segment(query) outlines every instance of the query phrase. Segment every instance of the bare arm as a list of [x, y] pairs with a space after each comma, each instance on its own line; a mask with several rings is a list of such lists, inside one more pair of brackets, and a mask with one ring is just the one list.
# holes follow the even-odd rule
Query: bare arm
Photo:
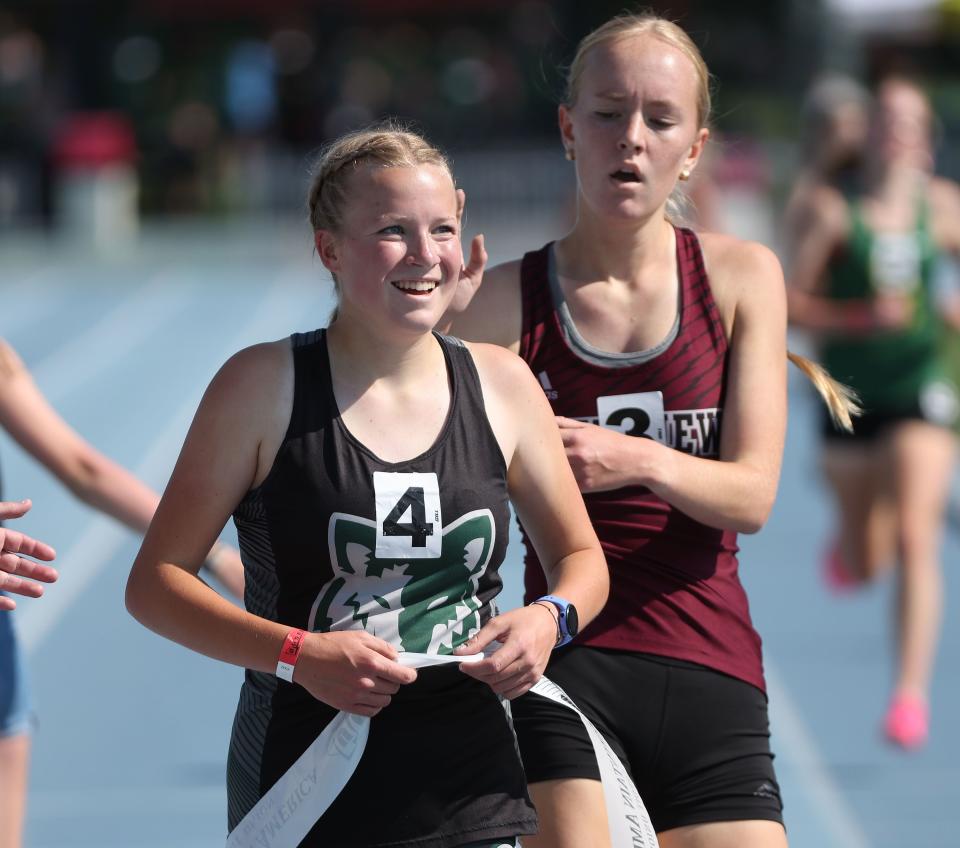
[[576, 603], [584, 625], [599, 613], [606, 601], [609, 588], [608, 572], [604, 556], [564, 451], [552, 411], [540, 387], [524, 362], [514, 358], [510, 369], [501, 369], [501, 379], [505, 379], [503, 402], [510, 404], [519, 432], [517, 447], [509, 467], [508, 481], [511, 499], [541, 561], [550, 591]]
[[902, 328], [912, 317], [913, 305], [909, 298], [901, 296], [870, 297], [861, 299], [835, 300], [824, 295], [824, 283], [832, 255], [849, 237], [850, 224], [846, 201], [836, 190], [823, 187], [811, 191], [804, 209], [797, 212], [791, 236], [791, 263], [787, 296], [790, 323], [816, 333], [852, 335], [871, 334], [879, 330]]
[[[508, 486], [512, 502], [539, 556], [551, 592], [574, 603], [584, 626], [603, 608], [609, 589], [609, 577], [605, 559], [565, 455], [551, 409], [533, 375], [520, 359], [484, 345], [472, 346], [484, 383], [484, 394], [488, 415], [508, 458]], [[483, 663], [464, 667], [465, 672], [489, 683], [497, 691], [512, 699], [525, 691], [541, 676], [557, 637], [555, 617], [543, 608], [527, 607], [498, 616], [460, 650], [460, 654], [480, 650], [496, 638], [505, 645]]]
[[940, 308], [940, 313], [944, 321], [950, 328], [953, 332], [960, 332], [960, 292], [955, 292], [941, 303]]
[[[520, 260], [515, 260], [492, 268], [484, 274], [482, 286], [476, 276], [469, 285], [469, 291], [463, 295], [458, 294], [458, 311], [453, 311], [447, 316], [450, 323], [447, 332], [465, 340], [495, 344], [508, 349], [515, 353], [519, 350], [521, 326]], [[461, 281], [461, 288], [466, 288], [465, 282]]]
[[[50, 472], [79, 500], [119, 521], [139, 534], [145, 533], [159, 502], [159, 496], [130, 472], [95, 449], [67, 424], [45, 398], [12, 347], [0, 338], [0, 424], [20, 446]], [[243, 599], [243, 567], [237, 551], [230, 546], [218, 544], [210, 552], [206, 562], [211, 571], [233, 595]]]
[[[840, 305], [823, 296], [824, 280], [831, 256], [846, 237], [849, 229], [846, 205], [841, 196], [830, 188], [809, 189], [794, 206], [788, 219], [788, 238], [790, 261], [790, 285], [787, 293], [790, 323], [806, 329], [819, 332], [836, 332], [852, 328], [857, 322], [857, 314], [848, 309], [849, 304]], [[858, 301], [854, 306], [861, 314], [864, 306]]]
[[48, 403], [33, 381], [28, 371], [10, 346], [0, 339], [0, 424], [18, 444], [48, 470], [79, 499], [118, 520], [139, 533], [146, 531], [159, 499], [156, 494], [123, 468], [94, 449], [71, 428]]
[[951, 181], [943, 179], [933, 180], [930, 192], [934, 237], [943, 256], [938, 259], [937, 273], [943, 275], [936, 293], [939, 308], [945, 322], [955, 331], [960, 331], [960, 187]]
[[[264, 672], [274, 672], [283, 641], [295, 622], [284, 624], [256, 616], [227, 602], [197, 577], [201, 562], [236, 505], [271, 466], [289, 418], [293, 393], [292, 360], [287, 341], [244, 350], [228, 361], [211, 383], [197, 412], [178, 461], [131, 572], [127, 586], [127, 610], [144, 625], [170, 639], [216, 659]], [[304, 640], [294, 678], [317, 698], [340, 709], [371, 715], [382, 709], [400, 684], [414, 680], [416, 673], [393, 662], [397, 652], [389, 644], [361, 631], [325, 634], [311, 633]]]
[[757, 244], [743, 244], [723, 252], [711, 269], [712, 278], [729, 289], [725, 296], [735, 298], [735, 314], [730, 344], [726, 397], [722, 420], [719, 461], [700, 458], [671, 450], [668, 462], [651, 467], [650, 488], [674, 506], [706, 525], [750, 533], [762, 528], [774, 503], [779, 477], [786, 424], [786, 305], [783, 275], [775, 255]]

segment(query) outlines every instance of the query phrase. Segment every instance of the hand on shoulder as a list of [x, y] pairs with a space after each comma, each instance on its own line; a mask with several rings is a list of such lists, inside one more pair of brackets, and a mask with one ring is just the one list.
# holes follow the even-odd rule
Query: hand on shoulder
[[484, 273], [482, 285], [476, 279], [471, 298], [464, 305], [463, 311], [453, 315], [449, 334], [470, 341], [496, 344], [514, 351], [518, 350], [521, 328], [520, 260], [513, 260], [494, 267]]

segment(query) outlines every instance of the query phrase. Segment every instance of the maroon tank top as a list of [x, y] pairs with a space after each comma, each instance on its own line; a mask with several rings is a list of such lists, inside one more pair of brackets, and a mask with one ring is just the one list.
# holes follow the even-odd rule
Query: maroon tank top
[[[539, 379], [555, 413], [657, 439], [679, 450], [711, 459], [718, 456], [729, 347], [704, 267], [700, 245], [693, 231], [677, 228], [676, 233], [679, 291], [678, 320], [665, 342], [648, 351], [612, 355], [592, 348], [578, 333], [570, 320], [553, 266], [552, 244], [524, 256], [521, 267], [522, 331], [519, 353]], [[752, 626], [746, 595], [738, 577], [737, 533], [712, 528], [692, 519], [643, 486], [584, 495], [585, 502], [609, 564], [611, 581], [608, 605], [577, 639], [580, 644], [646, 653], [695, 662], [746, 681], [764, 690], [760, 638]], [[548, 591], [541, 566], [522, 527], [525, 549], [525, 594], [527, 603]]]

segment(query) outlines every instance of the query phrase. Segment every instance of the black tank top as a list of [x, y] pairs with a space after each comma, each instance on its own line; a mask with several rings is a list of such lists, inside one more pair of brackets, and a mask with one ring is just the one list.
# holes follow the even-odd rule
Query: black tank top
[[[449, 653], [477, 632], [492, 614], [492, 601], [503, 586], [498, 572], [507, 544], [509, 519], [504, 458], [485, 414], [479, 377], [468, 350], [455, 339], [436, 336], [445, 356], [451, 389], [451, 405], [440, 435], [428, 450], [407, 462], [391, 463], [379, 459], [344, 427], [333, 393], [325, 331], [292, 336], [295, 378], [293, 407], [288, 429], [273, 466], [262, 484], [249, 492], [233, 513], [246, 572], [246, 609], [265, 618], [314, 631], [364, 629], [408, 652]], [[535, 820], [509, 725], [497, 696], [453, 666], [420, 670], [417, 682], [401, 688], [388, 707], [373, 719], [366, 753], [353, 777], [302, 845], [391, 845], [444, 846], [535, 831]], [[311, 696], [300, 686], [279, 681], [275, 676], [247, 670], [233, 729], [228, 768], [229, 828], [233, 827], [324, 728], [337, 712]], [[417, 420], [397, 423], [397, 427], [415, 428]]]

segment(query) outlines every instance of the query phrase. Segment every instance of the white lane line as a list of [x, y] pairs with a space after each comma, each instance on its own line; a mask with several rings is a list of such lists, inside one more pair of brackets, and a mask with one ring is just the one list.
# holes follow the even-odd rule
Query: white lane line
[[773, 730], [784, 758], [798, 774], [815, 810], [821, 818], [823, 826], [837, 848], [870, 848], [870, 842], [852, 809], [845, 800], [843, 792], [831, 772], [812, 734], [803, 720], [798, 707], [791, 697], [778, 671], [771, 661], [765, 657], [765, 671]]
[[29, 365], [34, 379], [54, 406], [63, 395], [76, 389], [105, 369], [119, 362], [166, 320], [184, 307], [189, 295], [189, 290], [181, 273], [164, 272], [153, 276], [148, 283], [101, 316], [99, 320], [76, 335], [39, 362]]
[[[98, 513], [91, 521], [87, 529], [71, 547], [59, 557], [60, 580], [46, 592], [42, 603], [18, 606], [18, 627], [24, 649], [31, 661], [46, 637], [108, 563], [114, 559], [122, 546], [131, 536], [130, 530]], [[221, 360], [237, 349], [254, 341], [282, 335], [294, 316], [302, 315], [304, 289], [301, 285], [289, 286], [302, 280], [302, 274], [290, 273], [278, 278], [258, 305], [250, 321], [223, 343]], [[186, 400], [170, 419], [168, 424], [151, 445], [145, 457], [133, 470], [134, 474], [154, 486], [169, 474], [205, 387], [202, 386]]]

